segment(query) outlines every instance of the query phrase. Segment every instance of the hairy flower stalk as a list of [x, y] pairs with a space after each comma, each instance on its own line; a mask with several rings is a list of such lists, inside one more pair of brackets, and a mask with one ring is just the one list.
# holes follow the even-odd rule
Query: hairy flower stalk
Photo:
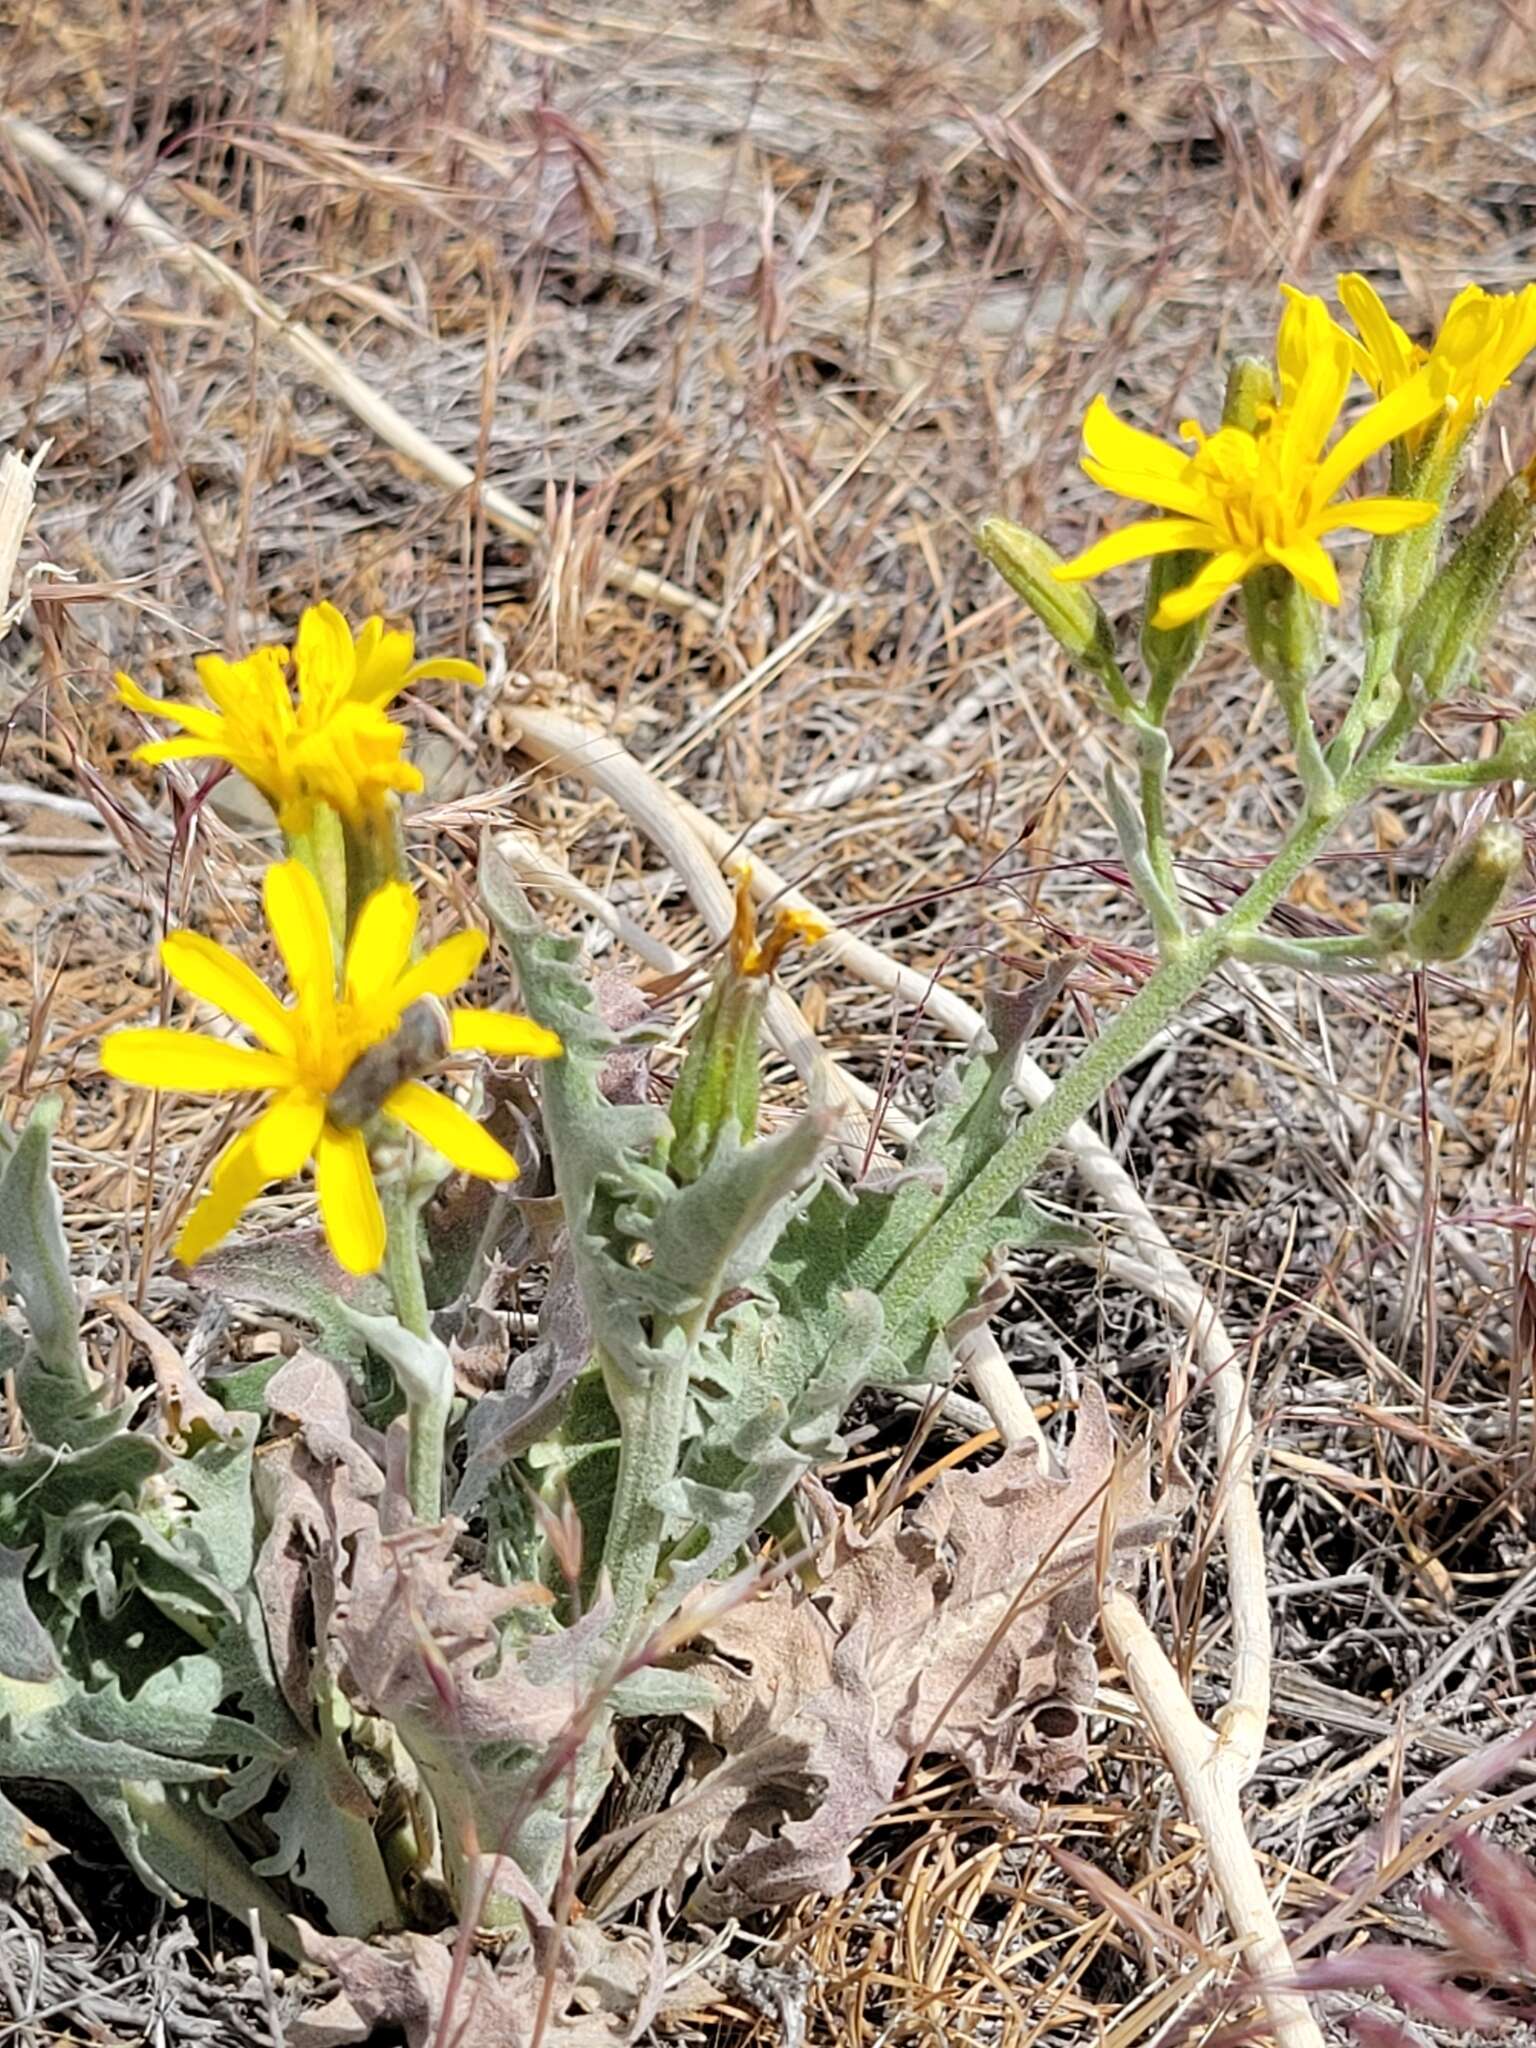
[[[773, 974], [793, 943], [813, 945], [826, 935], [826, 925], [805, 911], [780, 910], [765, 936], [759, 934], [746, 869], [738, 876], [734, 919], [723, 958], [692, 1036], [672, 1097], [665, 1170], [680, 1186], [696, 1182], [723, 1150], [735, 1150], [755, 1139], [758, 1123], [762, 1021]], [[653, 1591], [665, 1523], [659, 1496], [676, 1469], [699, 1340], [713, 1302], [705, 1300], [656, 1334], [654, 1369], [638, 1379], [608, 1360], [604, 1371], [610, 1398], [623, 1426], [619, 1466], [604, 1551], [604, 1566], [614, 1593], [614, 1640], [627, 1648]]]
[[[1486, 826], [1449, 860], [1414, 911], [1387, 905], [1360, 936], [1301, 943], [1265, 932], [1265, 920], [1351, 812], [1382, 785], [1469, 787], [1536, 758], [1521, 724], [1490, 762], [1416, 768], [1397, 756], [1424, 709], [1468, 681], [1515, 565], [1536, 530], [1529, 473], [1509, 484], [1437, 577], [1431, 578], [1440, 520], [1465, 440], [1483, 408], [1536, 339], [1536, 288], [1507, 302], [1464, 293], [1432, 350], [1417, 350], [1350, 285], [1344, 289], [1365, 341], [1356, 345], [1315, 301], [1292, 292], [1277, 340], [1275, 372], [1253, 363], [1233, 374], [1225, 424], [1209, 438], [1190, 422], [1188, 456], [1122, 424], [1097, 400], [1084, 427], [1088, 473], [1115, 493], [1155, 505], [1164, 514], [1108, 536], [1054, 574], [1079, 579], [1140, 557], [1153, 562], [1142, 635], [1147, 696], [1116, 708], [1141, 747], [1147, 725], [1161, 726], [1185, 651], [1163, 637], [1206, 615], [1229, 588], [1241, 587], [1251, 653], [1284, 707], [1304, 798], [1299, 818], [1271, 864], [1224, 915], [1196, 934], [1170, 933], [1168, 861], [1155, 858], [1154, 836], [1163, 833], [1161, 772], [1146, 773], [1139, 817], [1112, 780], [1109, 799], [1131, 874], [1157, 930], [1163, 964], [1060, 1077], [1050, 1095], [947, 1201], [902, 1259], [882, 1297], [889, 1319], [916, 1327], [939, 1279], [1037, 1175], [1052, 1149], [1230, 958], [1329, 972], [1462, 957], [1486, 925], [1524, 856], [1520, 834], [1505, 823]], [[1271, 2023], [1286, 2048], [1315, 2048], [1320, 2037], [1305, 2007], [1284, 1984], [1285, 1944], [1240, 1827], [1241, 1760], [1224, 1727], [1208, 1736], [1171, 1680], [1155, 1640], [1122, 1594], [1113, 1595], [1114, 1638], [1203, 1833], [1230, 1916], [1264, 1970]], [[1334, 747], [1322, 754], [1307, 700], [1323, 661], [1322, 608], [1340, 603], [1338, 577], [1321, 543], [1346, 525], [1379, 536], [1367, 587], [1368, 656], [1364, 677]], [[1394, 495], [1342, 501], [1339, 486], [1371, 455], [1389, 454]], [[1328, 448], [1350, 377], [1358, 369], [1373, 383], [1377, 403]], [[1262, 1592], [1244, 1627], [1265, 1629]]]

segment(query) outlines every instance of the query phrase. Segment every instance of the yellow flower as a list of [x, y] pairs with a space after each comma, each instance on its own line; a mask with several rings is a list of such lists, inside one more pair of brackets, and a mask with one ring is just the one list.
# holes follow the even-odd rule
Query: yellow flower
[[[412, 1006], [449, 996], [472, 974], [486, 948], [483, 933], [467, 930], [445, 940], [411, 963], [418, 904], [407, 885], [391, 881], [365, 901], [352, 931], [338, 991], [332, 934], [319, 888], [305, 866], [291, 861], [268, 868], [264, 886], [265, 912], [296, 998], [286, 1007], [244, 963], [217, 943], [188, 930], [170, 934], [159, 949], [165, 969], [184, 990], [223, 1011], [260, 1041], [255, 1047], [179, 1029], [139, 1029], [114, 1032], [101, 1045], [104, 1071], [133, 1085], [219, 1094], [271, 1093], [274, 1099], [216, 1161], [208, 1191], [183, 1228], [176, 1255], [190, 1264], [223, 1238], [266, 1182], [295, 1174], [313, 1157], [321, 1217], [338, 1263], [355, 1274], [376, 1270], [384, 1254], [385, 1226], [361, 1120], [337, 1101], [362, 1057], [394, 1039]], [[460, 1169], [487, 1179], [511, 1179], [518, 1171], [511, 1154], [466, 1112], [417, 1078], [433, 1061], [406, 1062], [403, 1077], [386, 1076], [378, 1111], [411, 1131]], [[467, 1008], [446, 1011], [446, 1049], [506, 1056], [553, 1057], [561, 1050], [555, 1035], [522, 1016]]]
[[[1351, 343], [1353, 366], [1380, 398], [1402, 389], [1425, 364], [1438, 368], [1445, 378], [1444, 406], [1447, 430], [1459, 441], [1536, 344], [1536, 283], [1512, 294], [1490, 294], [1475, 286], [1467, 286], [1452, 300], [1431, 348], [1422, 348], [1392, 319], [1378, 294], [1363, 276], [1352, 272], [1339, 277], [1338, 293], [1361, 339]], [[1423, 424], [1409, 433], [1410, 446], [1423, 439]]]
[[742, 977], [756, 978], [771, 975], [792, 943], [798, 940], [809, 949], [828, 937], [832, 927], [813, 910], [779, 907], [766, 937], [760, 937], [750, 883], [751, 861], [744, 861], [737, 867], [733, 924], [729, 938], [729, 953], [735, 972]]
[[420, 790], [420, 771], [402, 758], [405, 730], [386, 715], [385, 706], [408, 683], [431, 676], [480, 682], [482, 672], [467, 662], [445, 658], [415, 662], [412, 634], [386, 629], [378, 617], [368, 619], [355, 642], [346, 621], [334, 607], [325, 603], [305, 610], [293, 650], [271, 645], [237, 661], [208, 655], [194, 664], [213, 708], [151, 697], [124, 673], [116, 676], [120, 700], [144, 715], [169, 720], [180, 728], [178, 737], [147, 743], [134, 756], [151, 764], [173, 759], [218, 759], [231, 763], [266, 796], [286, 830], [305, 831], [313, 803], [325, 803], [356, 824], [395, 794]]
[[1101, 397], [1094, 400], [1084, 424], [1085, 472], [1116, 495], [1154, 505], [1173, 516], [1139, 521], [1106, 536], [1054, 573], [1063, 580], [1085, 580], [1132, 560], [1188, 550], [1210, 557], [1190, 583], [1164, 596], [1151, 623], [1165, 631], [1197, 618], [1266, 561], [1288, 570], [1305, 590], [1330, 605], [1340, 602], [1338, 577], [1322, 540], [1344, 527], [1382, 535], [1424, 525], [1437, 513], [1432, 503], [1391, 497], [1338, 498], [1345, 481], [1375, 453], [1433, 415], [1443, 403], [1443, 380], [1427, 369], [1390, 391], [1324, 453], [1343, 404], [1352, 370], [1349, 343], [1318, 301], [1294, 294], [1282, 320], [1275, 353], [1281, 395], [1253, 432], [1229, 425], [1208, 436], [1191, 420], [1180, 431], [1194, 446], [1190, 454], [1118, 420]]

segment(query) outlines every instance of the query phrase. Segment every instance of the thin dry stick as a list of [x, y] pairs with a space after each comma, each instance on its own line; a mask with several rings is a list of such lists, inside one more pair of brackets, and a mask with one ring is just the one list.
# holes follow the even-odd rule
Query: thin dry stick
[[1123, 1590], [1111, 1588], [1105, 1594], [1100, 1608], [1107, 1641], [1128, 1678], [1142, 1712], [1174, 1776], [1187, 1814], [1204, 1841], [1212, 1878], [1252, 1975], [1260, 1987], [1278, 2048], [1323, 2048], [1323, 2037], [1302, 1995], [1280, 1988], [1294, 1973], [1289, 1953], [1242, 1820], [1240, 1763], [1232, 1750], [1199, 1719], [1162, 1648], [1137, 1607]]
[[[281, 309], [218, 257], [184, 236], [122, 183], [70, 151], [44, 131], [17, 114], [0, 114], [0, 131], [22, 155], [43, 167], [71, 190], [142, 237], [167, 260], [198, 273], [240, 304], [261, 329], [292, 351], [313, 379], [390, 447], [450, 491], [476, 489], [488, 521], [525, 541], [537, 542], [545, 537], [544, 523], [419, 430], [348, 366], [341, 356], [303, 324], [286, 316]], [[719, 606], [651, 572], [614, 559], [603, 568], [606, 583], [676, 614], [691, 614], [711, 625], [719, 623]]]
[[[1226, 1489], [1219, 1513], [1230, 1579], [1234, 1652], [1229, 1696], [1214, 1733], [1204, 1727], [1185, 1696], [1176, 1671], [1138, 1613], [1142, 1633], [1122, 1661], [1210, 1851], [1212, 1874], [1234, 1932], [1260, 1981], [1289, 1976], [1291, 1966], [1241, 1816], [1241, 1792], [1260, 1760], [1269, 1711], [1271, 1639], [1261, 1527], [1252, 1471], [1254, 1434], [1236, 1349], [1209, 1300], [1151, 1215], [1124, 1169], [1088, 1125], [1078, 1123], [1063, 1141], [1079, 1173], [1133, 1241], [1138, 1280], [1190, 1328], [1212, 1389], [1217, 1451]], [[542, 706], [512, 706], [522, 750], [603, 790], [664, 849], [712, 928], [723, 930], [725, 888], [713, 863], [741, 852], [741, 840], [661, 785], [611, 736]], [[870, 984], [914, 1003], [969, 1043], [984, 1029], [984, 1019], [967, 1002], [864, 941], [834, 929], [823, 943], [824, 953]], [[1322, 2038], [1303, 2001], [1276, 1988], [1266, 1999], [1282, 2048], [1322, 2048]], [[754, 855], [748, 872], [754, 896], [826, 915]], [[1027, 1055], [1019, 1055], [1013, 1079], [1035, 1107], [1051, 1093], [1052, 1081]], [[1182, 1714], [1169, 1708], [1172, 1693], [1182, 1702]]]

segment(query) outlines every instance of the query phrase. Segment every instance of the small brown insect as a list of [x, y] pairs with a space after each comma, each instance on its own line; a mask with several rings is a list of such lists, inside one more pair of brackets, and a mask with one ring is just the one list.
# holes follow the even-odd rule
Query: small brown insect
[[343, 1128], [357, 1128], [367, 1123], [399, 1084], [427, 1075], [449, 1051], [452, 1037], [448, 1012], [442, 1003], [429, 995], [406, 1007], [392, 1036], [361, 1053], [327, 1099], [328, 1120]]

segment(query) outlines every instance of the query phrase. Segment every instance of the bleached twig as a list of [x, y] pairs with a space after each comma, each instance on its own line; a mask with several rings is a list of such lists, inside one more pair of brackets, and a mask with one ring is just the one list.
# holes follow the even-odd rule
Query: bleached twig
[[[157, 250], [166, 260], [197, 273], [240, 305], [262, 330], [296, 356], [311, 378], [396, 452], [452, 492], [476, 489], [487, 520], [522, 540], [535, 543], [547, 537], [544, 522], [422, 432], [351, 368], [340, 354], [302, 323], [293, 319], [230, 266], [173, 227], [141, 198], [19, 114], [0, 113], [0, 133], [20, 152], [89, 203], [98, 206]], [[719, 606], [650, 571], [613, 558], [603, 570], [606, 583], [676, 614], [691, 614], [711, 625], [719, 623]]]

